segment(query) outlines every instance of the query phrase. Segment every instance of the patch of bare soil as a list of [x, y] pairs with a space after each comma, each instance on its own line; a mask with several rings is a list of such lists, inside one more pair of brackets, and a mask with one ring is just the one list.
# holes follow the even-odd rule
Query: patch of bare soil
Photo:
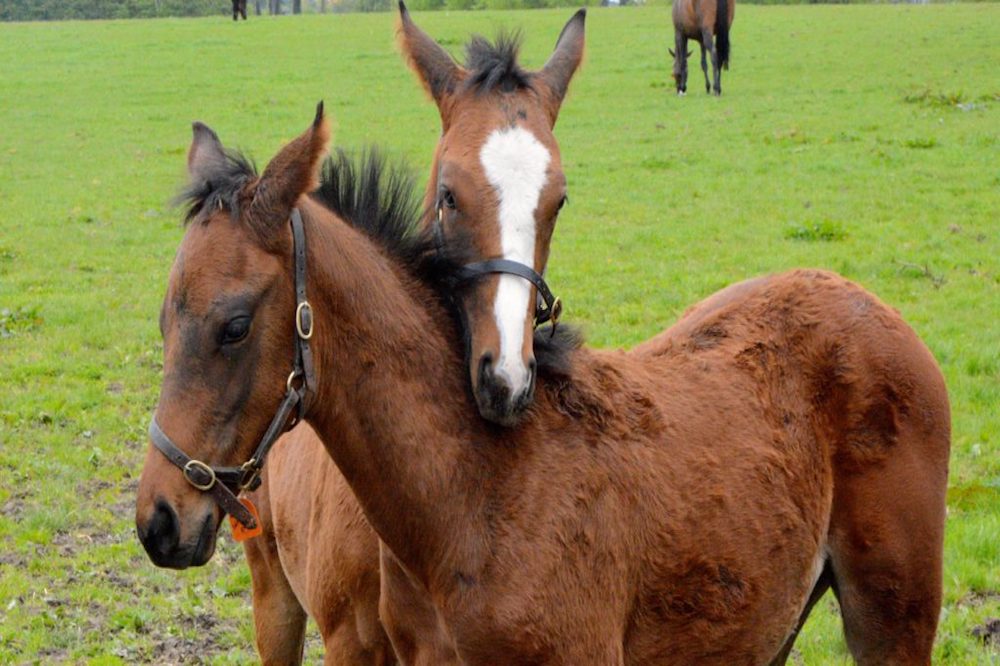
[[983, 591], [976, 591], [974, 590], [963, 596], [956, 604], [960, 607], [969, 607], [976, 608], [988, 603], [1000, 601], [1000, 592], [991, 590]]
[[19, 523], [24, 513], [26, 504], [26, 500], [30, 497], [30, 493], [23, 491], [15, 491], [9, 498], [0, 508], [0, 514], [11, 519], [16, 523]]
[[971, 634], [988, 646], [996, 647], [1000, 648], [1000, 618], [989, 618], [986, 622], [973, 628]]

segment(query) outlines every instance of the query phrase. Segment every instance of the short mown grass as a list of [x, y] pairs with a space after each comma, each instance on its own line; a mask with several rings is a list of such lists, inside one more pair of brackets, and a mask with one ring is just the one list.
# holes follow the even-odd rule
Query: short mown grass
[[[160, 384], [161, 353], [156, 314], [181, 229], [171, 198], [182, 181], [191, 120], [207, 121], [229, 144], [245, 148], [263, 162], [307, 125], [320, 98], [335, 118], [337, 146], [378, 141], [425, 172], [439, 131], [437, 115], [396, 52], [392, 14], [258, 18], [237, 25], [222, 19], [0, 25], [0, 425], [0, 663], [246, 663], [254, 658], [248, 575], [240, 549], [227, 541], [206, 568], [179, 573], [157, 570], [148, 562], [133, 533], [134, 490], [146, 450], [145, 430]], [[669, 11], [665, 6], [590, 10], [587, 27], [588, 55], [556, 126], [572, 200], [559, 219], [550, 267], [551, 283], [566, 303], [566, 317], [582, 324], [596, 346], [630, 346], [669, 325], [686, 307], [725, 285], [765, 272], [810, 265], [839, 271], [895, 306], [926, 341], [943, 368], [953, 404], [953, 440], [945, 562], [945, 600], [935, 657], [940, 664], [986, 664], [1000, 659], [971, 632], [1000, 613], [1000, 92], [995, 34], [1000, 4], [738, 7], [731, 70], [723, 76], [724, 97], [673, 96], [668, 63]], [[534, 68], [544, 62], [569, 10], [417, 14], [419, 23], [456, 53], [469, 34], [519, 26], [527, 37], [522, 60]], [[820, 602], [797, 645], [796, 663], [842, 663], [849, 660], [831, 596]]]

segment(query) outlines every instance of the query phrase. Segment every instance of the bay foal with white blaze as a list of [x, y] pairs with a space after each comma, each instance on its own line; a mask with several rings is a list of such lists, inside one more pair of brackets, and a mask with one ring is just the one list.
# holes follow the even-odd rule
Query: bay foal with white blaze
[[[437, 211], [436, 227], [442, 244], [470, 241], [484, 259], [518, 263], [538, 274], [544, 273], [557, 214], [566, 200], [566, 181], [553, 129], [571, 79], [583, 58], [585, 11], [581, 9], [566, 23], [546, 64], [537, 72], [525, 71], [517, 62], [518, 39], [501, 35], [494, 45], [477, 36], [467, 44], [465, 67], [459, 65], [440, 45], [415, 25], [402, 2], [400, 36], [403, 52], [440, 111], [442, 134], [434, 156], [425, 204]], [[536, 287], [521, 274], [480, 274], [464, 299], [471, 385], [480, 414], [490, 421], [509, 426], [518, 422], [532, 401], [535, 371], [531, 340], [536, 310]]]
[[[562, 347], [562, 361], [539, 375], [535, 403], [519, 427], [506, 431], [467, 416], [472, 409], [460, 332], [439, 295], [418, 277], [421, 264], [397, 234], [365, 234], [310, 197], [327, 130], [321, 118], [277, 155], [259, 179], [240, 162], [211, 162], [208, 192], [198, 197], [171, 275], [163, 311], [165, 376], [156, 420], [195, 457], [223, 465], [247, 458], [282, 394], [296, 343], [294, 264], [289, 220], [300, 214], [306, 230], [309, 292], [314, 308], [315, 402], [306, 416], [353, 490], [368, 519], [405, 574], [426, 590], [462, 661], [469, 664], [618, 664], [765, 663], [782, 660], [817, 594], [831, 586], [839, 597], [849, 649], [860, 664], [928, 664], [941, 600], [941, 564], [951, 416], [943, 379], [929, 351], [896, 313], [858, 286], [825, 271], [796, 271], [735, 284], [694, 307], [673, 328], [628, 352]], [[221, 514], [219, 507], [153, 449], [140, 482], [136, 521], [143, 544], [164, 565], [206, 560]], [[252, 318], [237, 340], [220, 336], [237, 318]]]

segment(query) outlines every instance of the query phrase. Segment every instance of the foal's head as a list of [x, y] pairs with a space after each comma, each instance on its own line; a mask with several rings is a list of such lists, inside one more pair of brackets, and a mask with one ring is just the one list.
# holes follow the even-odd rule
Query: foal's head
[[[544, 273], [557, 214], [566, 200], [566, 182], [553, 129], [570, 80], [583, 58], [585, 10], [577, 12], [564, 27], [552, 55], [541, 71], [529, 72], [517, 65], [518, 38], [501, 36], [494, 45], [477, 36], [467, 46], [465, 67], [456, 63], [449, 54], [414, 24], [404, 5], [400, 1], [402, 49], [441, 113], [442, 135], [436, 150], [426, 199], [441, 245], [465, 243], [482, 259], [507, 259]], [[470, 375], [476, 402], [483, 417], [505, 425], [515, 424], [532, 400], [536, 373], [532, 342], [537, 293], [532, 283], [516, 275], [494, 273], [479, 277], [465, 293], [463, 304], [469, 338]]]
[[[248, 161], [224, 150], [213, 131], [197, 123], [188, 156], [190, 213], [188, 225], [174, 262], [159, 319], [164, 345], [163, 380], [155, 418], [160, 428], [187, 456], [214, 466], [236, 466], [249, 458], [286, 393], [286, 384], [302, 380], [288, 376], [294, 362], [296, 308], [289, 215], [302, 195], [315, 189], [317, 168], [330, 136], [320, 107], [313, 125], [274, 158], [259, 178]], [[154, 564], [177, 568], [203, 564], [212, 556], [222, 512], [209, 492], [201, 492], [193, 483], [203, 483], [206, 468], [185, 474], [151, 444], [144, 466], [138, 492], [136, 521], [139, 537]]]

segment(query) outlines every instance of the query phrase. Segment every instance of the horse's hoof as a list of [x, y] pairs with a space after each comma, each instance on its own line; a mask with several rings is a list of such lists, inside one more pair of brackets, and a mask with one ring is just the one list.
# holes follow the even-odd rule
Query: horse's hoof
[[684, 91], [677, 91], [677, 95], [680, 96], [686, 96], [686, 92]]

